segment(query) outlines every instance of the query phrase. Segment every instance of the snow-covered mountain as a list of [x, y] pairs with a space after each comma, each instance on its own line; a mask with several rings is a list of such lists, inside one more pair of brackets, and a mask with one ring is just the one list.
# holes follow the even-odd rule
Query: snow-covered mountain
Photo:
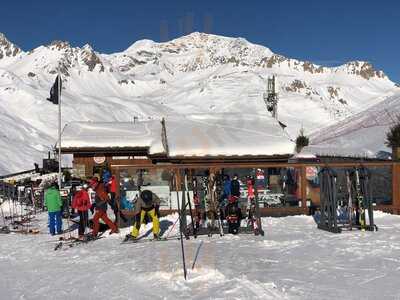
[[26, 52], [17, 47], [4, 36], [0, 34], [0, 122], [1, 126], [0, 153], [0, 174], [31, 168], [34, 161], [39, 161], [55, 142], [57, 131], [57, 107], [46, 100], [57, 73], [61, 72], [63, 79], [63, 123], [71, 121], [131, 121], [135, 115], [140, 118], [158, 117], [173, 114], [200, 113], [248, 113], [267, 114], [263, 98], [267, 77], [277, 75], [280, 96], [279, 109], [279, 120], [288, 125], [288, 133], [295, 137], [302, 126], [309, 132], [352, 115], [379, 103], [400, 89], [381, 71], [375, 70], [371, 64], [359, 61], [351, 62], [338, 67], [329, 68], [275, 54], [268, 48], [250, 43], [242, 38], [232, 38], [200, 33], [191, 34], [165, 43], [142, 40], [135, 43], [123, 52], [111, 54], [102, 54], [93, 50], [91, 46], [73, 47], [67, 42], [57, 41]]
[[391, 152], [391, 150], [385, 145], [386, 135], [390, 127], [399, 121], [400, 111], [400, 91], [394, 95], [375, 105], [361, 112], [347, 118], [330, 126], [325, 127], [315, 132], [311, 135], [311, 145], [308, 150], [314, 150], [320, 154], [340, 155], [342, 153], [356, 155], [363, 155], [373, 157], [380, 151]]

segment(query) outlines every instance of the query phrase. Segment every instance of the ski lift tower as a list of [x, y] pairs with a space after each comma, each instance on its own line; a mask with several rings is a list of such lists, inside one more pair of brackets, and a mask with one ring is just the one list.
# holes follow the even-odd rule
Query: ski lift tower
[[276, 77], [272, 75], [272, 78], [268, 78], [267, 85], [267, 90], [263, 95], [264, 101], [267, 107], [267, 110], [271, 113], [273, 118], [278, 119], [278, 113], [277, 109], [278, 103], [278, 95], [276, 91]]

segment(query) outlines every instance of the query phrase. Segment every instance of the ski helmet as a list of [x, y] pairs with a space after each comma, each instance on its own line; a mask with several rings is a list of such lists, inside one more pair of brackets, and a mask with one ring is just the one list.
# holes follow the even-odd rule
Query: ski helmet
[[152, 192], [148, 190], [145, 190], [141, 192], [140, 196], [144, 203], [148, 205], [152, 203], [153, 197], [153, 196]]

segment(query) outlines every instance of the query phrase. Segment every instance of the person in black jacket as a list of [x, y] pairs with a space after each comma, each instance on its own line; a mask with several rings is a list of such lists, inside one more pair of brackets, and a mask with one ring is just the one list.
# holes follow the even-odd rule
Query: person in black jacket
[[240, 198], [240, 183], [238, 179], [238, 175], [236, 174], [234, 174], [233, 179], [231, 181], [231, 195], [236, 197]]

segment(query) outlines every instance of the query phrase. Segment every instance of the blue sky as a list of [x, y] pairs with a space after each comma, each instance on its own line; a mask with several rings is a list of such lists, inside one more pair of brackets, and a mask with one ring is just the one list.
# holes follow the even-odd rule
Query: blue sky
[[158, 41], [177, 37], [191, 31], [202, 31], [229, 36], [241, 36], [252, 42], [267, 46], [276, 53], [328, 66], [340, 64], [350, 60], [366, 60], [372, 62], [376, 68], [384, 70], [393, 81], [400, 82], [400, 1], [390, 0], [371, 1], [353, 0], [318, 0], [254, 1], [196, 0], [132, 1], [126, 0], [103, 1], [85, 0], [54, 1], [44, 0], [21, 1], [2, 1], [1, 6], [0, 29], [9, 39], [26, 51], [56, 39], [67, 40], [77, 47], [89, 42], [97, 51], [107, 53], [124, 50], [136, 40], [146, 38]]

